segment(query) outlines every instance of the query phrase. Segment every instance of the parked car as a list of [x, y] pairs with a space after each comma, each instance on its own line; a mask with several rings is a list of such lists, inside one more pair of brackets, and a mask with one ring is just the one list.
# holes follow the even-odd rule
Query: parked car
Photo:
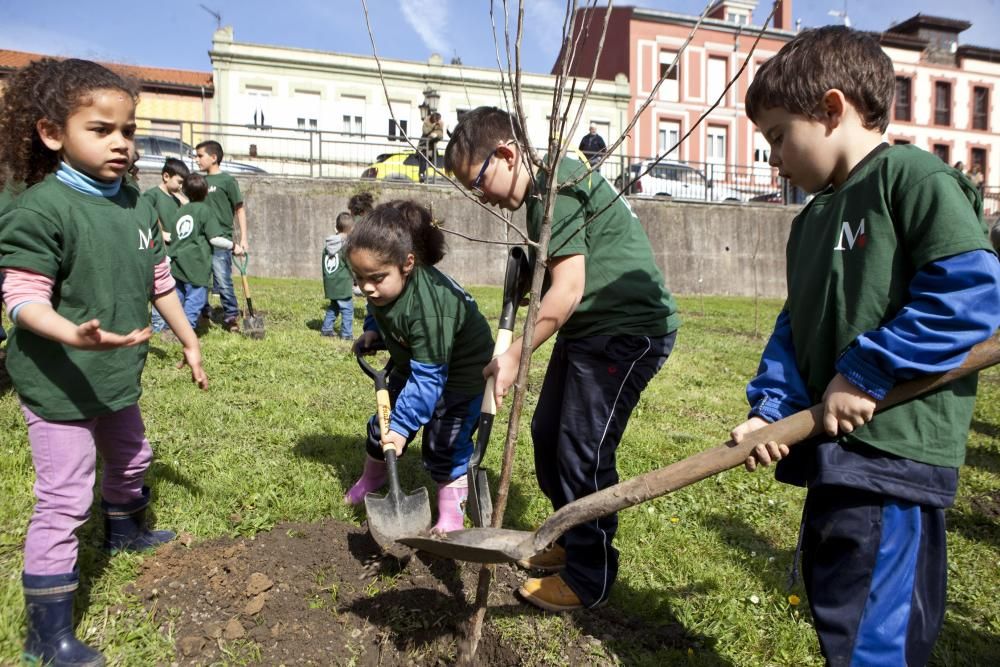
[[[680, 199], [719, 202], [726, 201], [735, 202], [747, 200], [748, 195], [725, 185], [712, 183], [707, 180], [703, 172], [685, 163], [663, 160], [633, 183], [627, 194], [647, 196], [668, 197]], [[654, 161], [646, 160], [630, 166], [628, 177], [631, 181], [647, 170]], [[623, 186], [623, 176], [619, 175], [615, 181], [616, 188], [620, 190]]]
[[[419, 167], [421, 158], [414, 150], [406, 150], [395, 153], [386, 153], [378, 155], [375, 161], [362, 172], [361, 178], [381, 180], [419, 182]], [[444, 158], [443, 153], [439, 151], [435, 161], [438, 169], [444, 172]], [[427, 172], [427, 177], [432, 178], [434, 171], [428, 167]]]
[[[151, 135], [135, 136], [136, 148], [139, 154], [137, 165], [140, 170], [151, 171], [160, 171], [166, 158], [170, 157], [180, 159], [185, 162], [190, 170], [197, 171], [198, 167], [195, 157], [195, 149], [186, 143], [176, 138]], [[266, 174], [266, 171], [253, 165], [237, 162], [224, 158], [221, 167], [222, 171], [233, 174]]]

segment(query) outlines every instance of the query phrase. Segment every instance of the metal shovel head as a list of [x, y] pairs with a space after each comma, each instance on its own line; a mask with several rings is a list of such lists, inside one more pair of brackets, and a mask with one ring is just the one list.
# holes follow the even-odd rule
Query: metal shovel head
[[265, 332], [263, 316], [257, 314], [245, 317], [242, 324], [242, 331], [243, 335], [251, 339], [260, 340], [265, 338]]
[[493, 507], [490, 493], [490, 489], [486, 470], [478, 468], [474, 471], [474, 479], [468, 488], [468, 502], [467, 512], [476, 527], [489, 526], [492, 520]]
[[394, 555], [399, 555], [394, 551], [399, 548], [396, 543], [400, 538], [429, 531], [432, 522], [429, 497], [426, 488], [421, 487], [412, 493], [395, 495], [391, 492], [383, 496], [373, 493], [368, 493], [365, 498], [365, 504], [369, 530], [372, 536], [382, 549]]
[[492, 564], [511, 562], [526, 558], [534, 554], [536, 550], [533, 545], [534, 532], [497, 528], [470, 528], [451, 532], [441, 536], [412, 535], [398, 539], [402, 544], [440, 557], [469, 562]]

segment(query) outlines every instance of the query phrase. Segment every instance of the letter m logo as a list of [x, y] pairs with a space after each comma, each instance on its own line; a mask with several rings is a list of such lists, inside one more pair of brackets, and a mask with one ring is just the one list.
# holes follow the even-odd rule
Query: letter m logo
[[144, 250], [150, 248], [152, 245], [152, 239], [153, 235], [151, 227], [145, 233], [141, 230], [142, 229], [138, 230], [139, 236], [139, 245], [138, 250]]
[[859, 247], [863, 248], [866, 242], [865, 233], [865, 221], [863, 218], [858, 225], [857, 231], [852, 230], [850, 223], [847, 221], [842, 222], [842, 228], [841, 233], [838, 239], [838, 243], [833, 249], [841, 251], [845, 250], [844, 244], [846, 240], [847, 250], [853, 249], [856, 243]]

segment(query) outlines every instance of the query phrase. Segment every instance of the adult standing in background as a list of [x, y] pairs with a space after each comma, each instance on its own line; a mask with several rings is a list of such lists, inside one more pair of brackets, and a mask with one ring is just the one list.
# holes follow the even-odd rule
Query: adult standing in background
[[597, 127], [592, 123], [589, 127], [589, 133], [583, 137], [579, 145], [579, 150], [584, 154], [591, 165], [603, 154], [606, 148], [605, 140], [597, 133]]
[[421, 183], [426, 182], [426, 172], [429, 164], [436, 164], [436, 147], [438, 143], [444, 136], [444, 129], [440, 113], [431, 111], [423, 121], [421, 137], [419, 144], [423, 158], [420, 160], [419, 169], [419, 179]]

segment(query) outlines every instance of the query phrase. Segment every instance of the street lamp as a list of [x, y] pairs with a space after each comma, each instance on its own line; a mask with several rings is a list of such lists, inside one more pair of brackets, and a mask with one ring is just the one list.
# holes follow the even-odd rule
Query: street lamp
[[424, 101], [417, 107], [420, 109], [421, 117], [426, 118], [430, 113], [434, 113], [437, 109], [440, 96], [438, 92], [429, 86], [423, 91]]

